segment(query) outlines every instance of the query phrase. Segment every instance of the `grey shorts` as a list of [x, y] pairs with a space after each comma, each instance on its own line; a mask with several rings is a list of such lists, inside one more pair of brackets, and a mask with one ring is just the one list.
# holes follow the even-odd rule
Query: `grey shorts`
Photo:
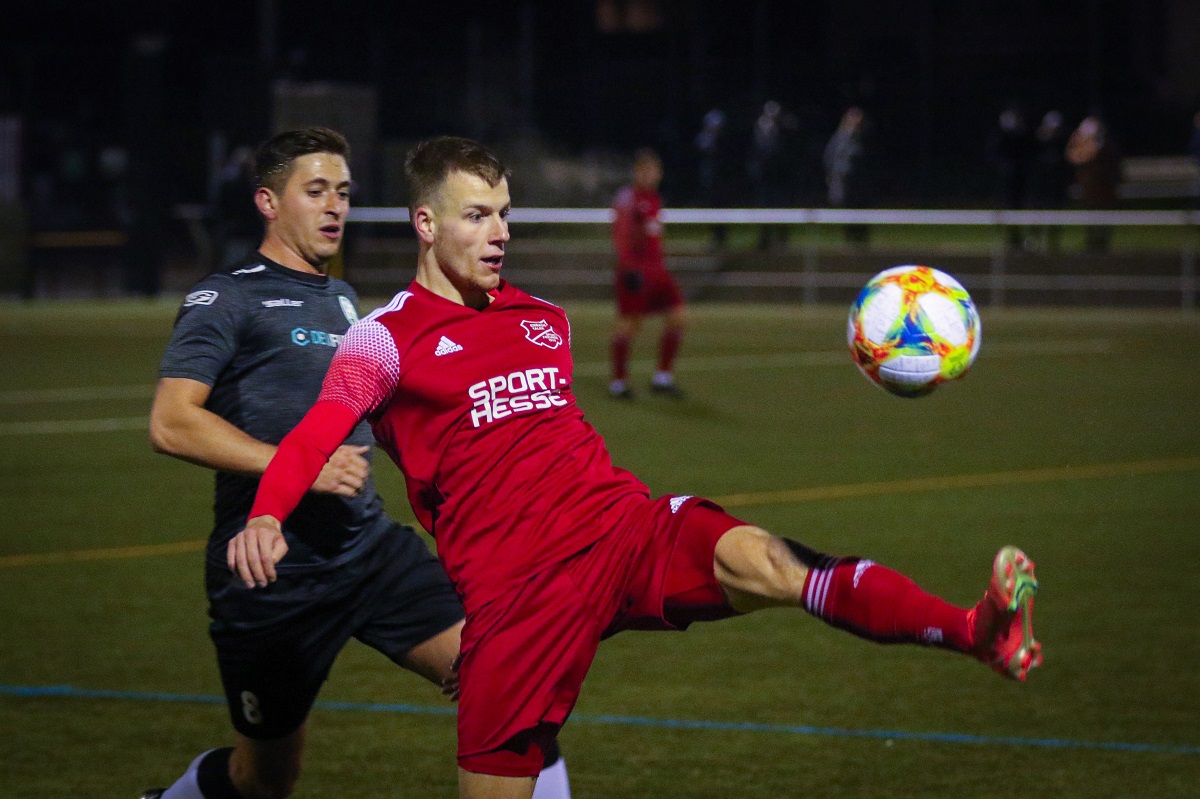
[[371, 549], [345, 568], [313, 572], [280, 572], [277, 580], [264, 588], [247, 588], [221, 567], [209, 565], [210, 634], [217, 651], [218, 663], [233, 725], [241, 733], [253, 739], [274, 739], [291, 733], [304, 722], [339, 652], [352, 636], [399, 664], [412, 648], [444, 631], [463, 619], [463, 609], [441, 565], [413, 529], [394, 523]]

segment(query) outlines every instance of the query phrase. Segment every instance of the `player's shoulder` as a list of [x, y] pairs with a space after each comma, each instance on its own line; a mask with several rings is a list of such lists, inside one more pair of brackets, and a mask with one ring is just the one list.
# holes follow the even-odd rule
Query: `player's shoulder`
[[387, 302], [364, 315], [352, 324], [346, 335], [353, 342], [371, 347], [382, 346], [388, 349], [401, 347], [405, 339], [409, 338], [419, 313], [416, 307], [418, 303], [414, 301], [414, 291], [405, 290], [398, 293]]
[[362, 317], [361, 322], [373, 321], [385, 323], [398, 315], [412, 316], [417, 313], [416, 307], [418, 303], [412, 301], [416, 294], [408, 288], [397, 293], [387, 302]]
[[228, 269], [209, 274], [192, 286], [185, 296], [181, 305], [181, 310], [195, 308], [223, 306], [233, 303], [240, 303], [244, 298], [244, 293], [242, 289], [233, 279]]
[[533, 309], [564, 316], [565, 312], [560, 306], [550, 301], [531, 294], [511, 284], [505, 283], [502, 294], [508, 306], [524, 309]]

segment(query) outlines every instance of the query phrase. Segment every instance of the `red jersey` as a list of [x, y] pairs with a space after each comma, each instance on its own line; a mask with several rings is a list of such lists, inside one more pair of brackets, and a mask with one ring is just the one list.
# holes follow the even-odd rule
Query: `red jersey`
[[618, 192], [613, 203], [615, 216], [612, 228], [613, 241], [621, 270], [645, 272], [648, 268], [666, 270], [663, 244], [663, 226], [660, 220], [662, 201], [657, 191], [633, 186], [626, 186]]
[[320, 399], [341, 403], [371, 422], [376, 438], [405, 474], [409, 501], [420, 523], [435, 537], [442, 563], [469, 608], [476, 608], [509, 586], [581, 551], [605, 535], [624, 508], [623, 500], [650, 496], [647, 487], [632, 474], [614, 466], [601, 437], [585, 419], [573, 396], [569, 322], [562, 309], [502, 282], [490, 305], [479, 312], [436, 295], [415, 282], [384, 306], [351, 327], [332, 361]]

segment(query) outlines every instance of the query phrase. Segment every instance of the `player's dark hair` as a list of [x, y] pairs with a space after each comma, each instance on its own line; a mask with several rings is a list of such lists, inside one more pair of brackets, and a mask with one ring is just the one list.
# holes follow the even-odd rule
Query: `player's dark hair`
[[634, 153], [634, 164], [639, 165], [645, 162], [653, 162], [660, 165], [662, 164], [662, 160], [658, 153], [653, 148], [647, 147], [640, 147]]
[[340, 156], [348, 161], [350, 157], [350, 146], [345, 137], [337, 131], [322, 127], [312, 127], [303, 129], [285, 131], [275, 135], [258, 146], [255, 156], [255, 177], [256, 187], [266, 187], [277, 193], [282, 193], [293, 170], [295, 160], [303, 156], [316, 153], [328, 153]]
[[464, 172], [482, 179], [492, 188], [511, 176], [510, 171], [497, 155], [480, 143], [465, 138], [449, 136], [441, 136], [419, 142], [407, 155], [405, 169], [410, 191], [409, 206], [411, 213], [419, 206], [430, 202], [448, 176], [455, 172]]

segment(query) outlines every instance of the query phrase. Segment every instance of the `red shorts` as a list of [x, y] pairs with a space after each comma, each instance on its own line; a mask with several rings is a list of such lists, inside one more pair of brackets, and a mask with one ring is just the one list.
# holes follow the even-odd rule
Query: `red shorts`
[[508, 594], [468, 614], [462, 637], [458, 723], [458, 764], [466, 771], [505, 776], [534, 776], [542, 769], [545, 748], [552, 742], [574, 706], [601, 639], [627, 629], [683, 630], [694, 621], [719, 619], [737, 614], [726, 600], [713, 572], [715, 544], [727, 530], [745, 524], [706, 500], [686, 497], [665, 497], [655, 500], [639, 496], [630, 501], [619, 523], [607, 536], [580, 554], [538, 574]]
[[665, 311], [683, 305], [684, 299], [673, 276], [664, 268], [650, 268], [637, 271], [619, 270], [616, 275], [615, 288], [618, 311], [621, 316], [635, 315], [639, 316]]

